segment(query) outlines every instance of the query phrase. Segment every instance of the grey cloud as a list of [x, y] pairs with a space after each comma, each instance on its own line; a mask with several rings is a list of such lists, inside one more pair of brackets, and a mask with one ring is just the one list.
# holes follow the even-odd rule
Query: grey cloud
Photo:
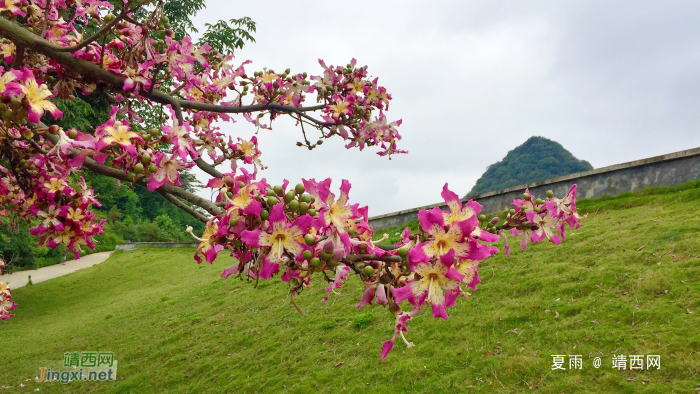
[[[209, 0], [208, 9], [196, 18], [199, 25], [223, 18], [249, 16], [258, 22], [257, 41], [236, 54], [237, 61], [254, 60], [251, 70], [268, 67], [321, 73], [316, 59], [323, 58], [330, 64], [343, 64], [355, 56], [394, 96], [388, 118], [402, 120], [403, 148], [411, 152], [390, 161], [376, 156], [373, 151], [345, 150], [341, 141], [330, 141], [311, 153], [293, 145], [301, 134], [290, 122], [281, 122], [272, 130], [259, 133], [263, 162], [271, 168], [260, 174], [274, 184], [284, 178], [296, 183], [302, 177], [349, 179], [353, 185], [352, 200], [369, 205], [371, 216], [439, 201], [442, 185], [446, 182], [460, 195], [467, 193], [486, 167], [534, 134], [557, 140], [579, 158], [588, 160], [597, 167], [700, 146], [700, 67], [700, 2], [480, 2], [356, 1], [351, 4], [320, 1], [286, 2], [236, 2]], [[256, 132], [241, 119], [237, 124], [223, 126], [226, 131], [246, 139]]]

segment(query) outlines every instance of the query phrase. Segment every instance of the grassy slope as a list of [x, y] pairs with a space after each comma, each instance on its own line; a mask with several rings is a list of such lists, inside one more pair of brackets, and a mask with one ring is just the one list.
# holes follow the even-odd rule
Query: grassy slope
[[[286, 287], [277, 278], [254, 289], [249, 284], [217, 277], [228, 261], [224, 258], [199, 266], [191, 260], [192, 250], [141, 249], [116, 255], [98, 266], [12, 292], [19, 305], [16, 317], [1, 324], [0, 385], [15, 387], [1, 392], [26, 392], [38, 387], [44, 392], [274, 392], [285, 391], [355, 392], [362, 389], [419, 392], [530, 392], [529, 386], [540, 392], [691, 392], [699, 381], [700, 317], [700, 181], [677, 188], [655, 189], [614, 198], [582, 201], [580, 207], [589, 213], [583, 227], [559, 247], [540, 243], [507, 259], [501, 255], [484, 262], [480, 271], [483, 281], [470, 299], [459, 299], [447, 322], [422, 314], [411, 323], [407, 337], [417, 345], [409, 350], [399, 341], [386, 360], [379, 361], [380, 345], [391, 336], [394, 323], [384, 308], [353, 309], [361, 292], [355, 279], [327, 303], [320, 302], [324, 294], [320, 281], [297, 300], [310, 316], [302, 318], [284, 297]], [[43, 360], [61, 360], [65, 351], [112, 350], [120, 366], [118, 382], [37, 383], [23, 380], [36, 376]], [[611, 354], [661, 354], [661, 370], [639, 372], [611, 370]], [[551, 371], [552, 354], [583, 354], [584, 370]], [[595, 355], [603, 358], [601, 369], [591, 367]]]

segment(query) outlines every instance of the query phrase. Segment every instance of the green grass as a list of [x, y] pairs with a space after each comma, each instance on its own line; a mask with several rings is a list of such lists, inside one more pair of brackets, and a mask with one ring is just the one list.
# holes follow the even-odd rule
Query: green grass
[[[618, 197], [581, 201], [579, 205], [589, 215], [561, 246], [539, 243], [522, 252], [515, 250], [510, 260], [501, 254], [484, 262], [479, 270], [483, 281], [469, 299], [460, 298], [446, 323], [424, 313], [410, 323], [407, 338], [417, 345], [409, 350], [399, 341], [385, 360], [378, 359], [382, 343], [392, 335], [393, 320], [383, 307], [354, 308], [362, 291], [354, 278], [325, 304], [323, 285], [319, 280], [295, 301], [309, 314], [303, 318], [286, 298], [286, 285], [276, 278], [255, 290], [250, 283], [218, 277], [230, 260], [223, 256], [212, 265], [194, 263], [190, 249], [144, 249], [117, 253], [100, 265], [12, 292], [19, 305], [14, 318], [0, 324], [0, 385], [14, 387], [0, 392], [100, 392], [238, 392], [409, 392], [511, 392], [576, 393], [605, 392], [640, 393], [693, 392], [700, 379], [700, 181], [682, 187], [647, 190]], [[64, 351], [112, 350], [120, 364], [117, 382], [38, 383], [26, 380], [36, 376], [45, 360], [62, 360]], [[610, 367], [612, 354], [660, 354], [661, 370], [617, 372]], [[551, 371], [552, 354], [583, 355], [583, 370]], [[592, 367], [592, 358], [600, 355], [604, 363], [600, 369]]]

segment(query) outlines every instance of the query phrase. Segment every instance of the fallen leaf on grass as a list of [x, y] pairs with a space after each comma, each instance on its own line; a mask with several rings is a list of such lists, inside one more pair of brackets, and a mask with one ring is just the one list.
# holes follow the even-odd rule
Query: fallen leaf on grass
[[691, 311], [687, 308], [686, 307], [687, 314], [691, 314], [694, 312]]
[[346, 363], [344, 362], [340, 362], [338, 363], [333, 367], [336, 368]]
[[648, 243], [645, 244], [641, 246], [641, 247], [636, 250], [639, 251], [640, 251], [645, 248], [648, 244]]
[[555, 318], [558, 318], [559, 317], [559, 313], [555, 311]]
[[547, 309], [543, 312], [548, 313], [550, 313], [550, 311], [551, 310]]

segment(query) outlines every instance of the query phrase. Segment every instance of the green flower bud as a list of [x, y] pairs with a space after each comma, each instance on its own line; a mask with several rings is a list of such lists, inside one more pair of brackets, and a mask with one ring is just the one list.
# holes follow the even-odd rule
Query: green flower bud
[[360, 244], [358, 247], [360, 251], [360, 252], [365, 253], [367, 249], [367, 245], [365, 244]]
[[296, 200], [291, 200], [293, 201], [289, 202], [289, 206], [288, 204], [289, 209], [294, 211], [298, 210], [300, 205], [298, 201]]
[[151, 128], [150, 130], [150, 134], [152, 138], [156, 138], [159, 134], [159, 130], [156, 128]]
[[230, 218], [229, 225], [229, 227], [233, 227], [237, 226], [239, 222], [237, 218]]
[[149, 154], [147, 153], [145, 153], [141, 158], [141, 163], [142, 161], [143, 165], [149, 165], [151, 161], [151, 158]]
[[301, 202], [299, 208], [299, 212], [302, 214], [306, 213], [309, 209], [309, 204], [305, 202]]
[[483, 222], [484, 221], [486, 220], [486, 216], [483, 214], [482, 214], [478, 216], [478, 220]]
[[270, 214], [269, 211], [265, 210], [262, 210], [260, 216], [262, 220], [266, 220], [268, 219]]
[[273, 206], [278, 203], [278, 199], [275, 197], [271, 197], [273, 196], [269, 197], [268, 196], [267, 202], [268, 206], [272, 207]]
[[539, 207], [535, 207], [535, 209], [534, 209], [536, 213], [539, 213], [537, 214], [541, 213], [541, 208]]
[[548, 190], [546, 194], [548, 198], [553, 198], [554, 194], [552, 190]]
[[149, 167], [149, 171], [153, 173], [153, 172], [157, 172], [158, 171], [158, 167], [154, 164], [151, 164]]
[[403, 247], [399, 249], [399, 256], [403, 258], [406, 258], [408, 255], [408, 250], [404, 247]]
[[233, 197], [233, 193], [232, 192], [228, 192], [226, 193], [227, 197], [231, 198]]
[[236, 248], [241, 248], [243, 245], [242, 241], [239, 239], [237, 239], [234, 244]]
[[239, 182], [239, 188], [244, 188], [246, 186], [244, 182]]
[[69, 129], [68, 136], [69, 138], [73, 139], [77, 138], [78, 134], [77, 130], [73, 129], [71, 129], [70, 131]]
[[516, 214], [516, 210], [515, 209], [511, 209], [509, 213], [510, 213], [511, 217], [512, 216]]
[[539, 198], [537, 198], [535, 202], [535, 203], [539, 205], [539, 204], [543, 204], [544, 202], [545, 201]]
[[280, 185], [275, 185], [273, 188], [274, 193], [278, 196], [282, 196], [284, 193], [284, 191]]
[[523, 193], [523, 199], [527, 201], [529, 201], [531, 198], [530, 194], [526, 193]]
[[324, 251], [322, 251], [319, 255], [320, 259], [323, 261], [329, 261], [331, 254]]
[[301, 201], [304, 203], [308, 203], [307, 204], [311, 202], [311, 196], [307, 194], [303, 194], [301, 197]]
[[305, 188], [303, 184], [300, 183], [295, 186], [295, 193], [300, 195], [304, 193], [305, 192]]
[[267, 192], [267, 196], [271, 196], [270, 197], [276, 196], [276, 194], [272, 189], [268, 189]]
[[309, 263], [309, 266], [313, 268], [317, 268], [321, 267], [322, 264], [320, 259], [316, 257], [315, 257], [311, 259]]
[[294, 201], [295, 195], [294, 191], [290, 191], [286, 193], [284, 199], [285, 203], [289, 204], [293, 199]]
[[133, 171], [138, 174], [142, 173], [144, 169], [144, 167], [142, 163], [138, 163], [133, 167]]
[[307, 260], [311, 258], [312, 256], [312, 252], [308, 250], [305, 250], [302, 254], [303, 258]]
[[309, 215], [313, 217], [317, 214], [316, 213], [315, 209], [309, 209], [308, 212]]
[[364, 270], [365, 275], [369, 276], [373, 274], [374, 274], [374, 268], [373, 268], [370, 266], [365, 266], [363, 272]]
[[314, 236], [310, 234], [307, 234], [304, 236], [304, 240], [307, 245], [311, 246], [315, 244], [315, 238]]

